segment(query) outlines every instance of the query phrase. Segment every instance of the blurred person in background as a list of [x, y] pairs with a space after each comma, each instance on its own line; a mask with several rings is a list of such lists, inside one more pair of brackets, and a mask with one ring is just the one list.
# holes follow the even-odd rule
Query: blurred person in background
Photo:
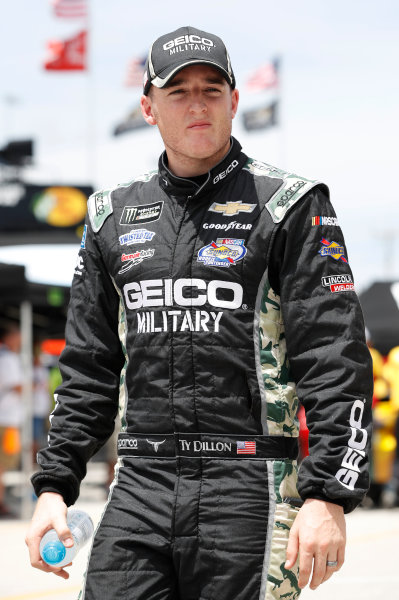
[[40, 340], [35, 340], [33, 350], [33, 459], [36, 463], [36, 456], [39, 449], [45, 445], [47, 434], [49, 421], [50, 407], [50, 394], [49, 369], [43, 366], [41, 356], [41, 344]]
[[[54, 526], [66, 546], [73, 544], [65, 520], [67, 507], [76, 501], [89, 458], [112, 434], [119, 401], [122, 427], [118, 440], [118, 465], [110, 498], [93, 542], [82, 600], [210, 598], [243, 600], [297, 598], [308, 581], [312, 590], [332, 576], [345, 562], [345, 513], [355, 509], [367, 490], [372, 384], [371, 360], [364, 338], [364, 325], [340, 228], [326, 186], [247, 157], [231, 133], [239, 97], [228, 53], [219, 36], [185, 26], [156, 40], [149, 51], [141, 107], [146, 122], [159, 128], [165, 147], [157, 169], [115, 189], [99, 191], [88, 200], [88, 214], [74, 277], [64, 351], [59, 360], [63, 377], [51, 423], [48, 447], [39, 452], [40, 471], [32, 477], [38, 500], [27, 538], [32, 566], [68, 578], [66, 570], [47, 566], [40, 558], [39, 543], [45, 531]], [[306, 409], [310, 449], [297, 474], [298, 395]]]
[[19, 327], [12, 323], [0, 324], [0, 518], [6, 518], [13, 515], [5, 501], [5, 488], [3, 477], [5, 471], [17, 468], [19, 464], [21, 446], [20, 439], [20, 430], [22, 423], [22, 393], [23, 375], [20, 356], [21, 342], [21, 336]]
[[385, 360], [377, 350], [370, 345], [370, 350], [373, 361], [374, 385], [373, 408], [373, 428], [374, 432], [372, 444], [371, 483], [368, 498], [372, 502], [371, 506], [389, 508], [397, 506], [399, 487], [397, 458], [398, 454], [398, 441], [397, 437], [399, 409], [399, 347], [392, 348]]

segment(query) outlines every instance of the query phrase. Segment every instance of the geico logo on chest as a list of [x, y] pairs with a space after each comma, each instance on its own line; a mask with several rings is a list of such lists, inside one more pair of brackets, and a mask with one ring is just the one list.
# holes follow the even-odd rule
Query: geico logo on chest
[[361, 428], [364, 409], [364, 402], [360, 400], [356, 400], [352, 407], [349, 422], [351, 430], [351, 436], [348, 442], [348, 449], [341, 463], [341, 468], [336, 472], [335, 476], [339, 483], [348, 489], [353, 490], [358, 478], [360, 471], [359, 465], [361, 461], [365, 456], [365, 449], [367, 444], [368, 434], [366, 430]]
[[[143, 307], [168, 306], [178, 305], [181, 306], [204, 306], [207, 302], [210, 306], [222, 308], [235, 309], [240, 307], [243, 299], [243, 289], [241, 285], [237, 283], [218, 280], [213, 280], [208, 283], [202, 279], [182, 278], [174, 281], [171, 279], [153, 279], [125, 284], [123, 289], [126, 305], [129, 309], [139, 309]], [[226, 300], [219, 297], [220, 291], [228, 290], [232, 292], [232, 298]], [[193, 297], [185, 297], [183, 291], [189, 289], [194, 291]]]
[[202, 44], [210, 47], [214, 45], [212, 40], [192, 34], [188, 35], [181, 36], [167, 42], [163, 46], [163, 50], [167, 50], [180, 45], [185, 44], [193, 43], [194, 44]]

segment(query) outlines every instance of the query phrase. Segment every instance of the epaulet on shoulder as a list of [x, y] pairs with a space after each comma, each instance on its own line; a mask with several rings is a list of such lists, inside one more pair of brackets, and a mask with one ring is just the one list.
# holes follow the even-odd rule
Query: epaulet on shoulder
[[125, 183], [120, 183], [113, 189], [97, 191], [90, 196], [88, 200], [88, 212], [92, 229], [96, 233], [101, 229], [108, 216], [113, 212], [112, 197], [112, 193], [118, 189], [128, 187], [137, 181], [145, 182], [149, 181], [157, 172], [157, 170], [153, 170], [145, 173]]
[[136, 182], [148, 182], [154, 175], [158, 173], [158, 170], [154, 169], [154, 170], [149, 171], [142, 174], [125, 183], [121, 183], [116, 187], [128, 187], [132, 184]]
[[88, 200], [88, 214], [90, 219], [91, 227], [96, 234], [101, 228], [108, 217], [113, 211], [111, 196], [112, 190], [103, 190], [93, 193]]
[[269, 164], [254, 160], [249, 158], [244, 168], [255, 175], [268, 177], [282, 180], [280, 186], [273, 196], [266, 202], [266, 207], [275, 223], [280, 223], [284, 218], [287, 213], [308, 191], [317, 186], [321, 186], [328, 190], [327, 186], [316, 180], [311, 180], [269, 165]]

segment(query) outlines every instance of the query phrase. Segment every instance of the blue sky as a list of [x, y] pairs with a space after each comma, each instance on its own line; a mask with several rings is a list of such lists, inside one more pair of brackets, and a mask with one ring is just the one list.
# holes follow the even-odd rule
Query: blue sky
[[[282, 57], [281, 126], [271, 131], [248, 134], [242, 130], [239, 114], [233, 130], [247, 154], [305, 176], [325, 181], [330, 187], [332, 200], [345, 234], [350, 262], [359, 291], [375, 280], [399, 278], [399, 240], [390, 249], [385, 240], [388, 234], [399, 237], [399, 199], [395, 184], [398, 167], [399, 108], [399, 7], [395, 1], [283, 1], [277, 3], [267, 0], [244, 3], [238, 0], [186, 3], [174, 0], [145, 3], [132, 0], [91, 0], [90, 75], [47, 73], [42, 69], [46, 40], [71, 36], [84, 24], [78, 20], [60, 20], [52, 15], [49, 0], [4, 0], [0, 26], [0, 145], [11, 139], [33, 137], [36, 142], [35, 165], [25, 173], [31, 182], [93, 183], [94, 187], [108, 187], [129, 179], [154, 165], [163, 146], [156, 130], [150, 128], [113, 139], [111, 133], [113, 128], [138, 100], [141, 91], [123, 86], [129, 59], [146, 52], [152, 40], [162, 34], [188, 24], [219, 34], [228, 46], [241, 94], [241, 107], [250, 106], [260, 100], [245, 93], [245, 78], [258, 66], [277, 55]], [[68, 249], [62, 270], [58, 258], [57, 271], [70, 282], [75, 249]], [[48, 251], [45, 269], [43, 258], [37, 259], [35, 279], [49, 270]], [[18, 102], [11, 106], [3, 99], [14, 96]], [[7, 249], [7, 254], [17, 258], [17, 253]], [[0, 261], [5, 252], [0, 249]]]

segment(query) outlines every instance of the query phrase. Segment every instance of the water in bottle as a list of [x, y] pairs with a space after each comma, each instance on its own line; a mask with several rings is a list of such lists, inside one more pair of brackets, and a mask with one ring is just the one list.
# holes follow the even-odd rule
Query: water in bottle
[[69, 509], [67, 516], [67, 523], [72, 535], [74, 542], [72, 547], [66, 548], [59, 538], [55, 530], [51, 529], [43, 537], [40, 544], [40, 553], [43, 560], [48, 564], [52, 566], [62, 567], [70, 563], [79, 550], [82, 548], [91, 537], [94, 529], [92, 520], [88, 514], [83, 511], [76, 509]]

